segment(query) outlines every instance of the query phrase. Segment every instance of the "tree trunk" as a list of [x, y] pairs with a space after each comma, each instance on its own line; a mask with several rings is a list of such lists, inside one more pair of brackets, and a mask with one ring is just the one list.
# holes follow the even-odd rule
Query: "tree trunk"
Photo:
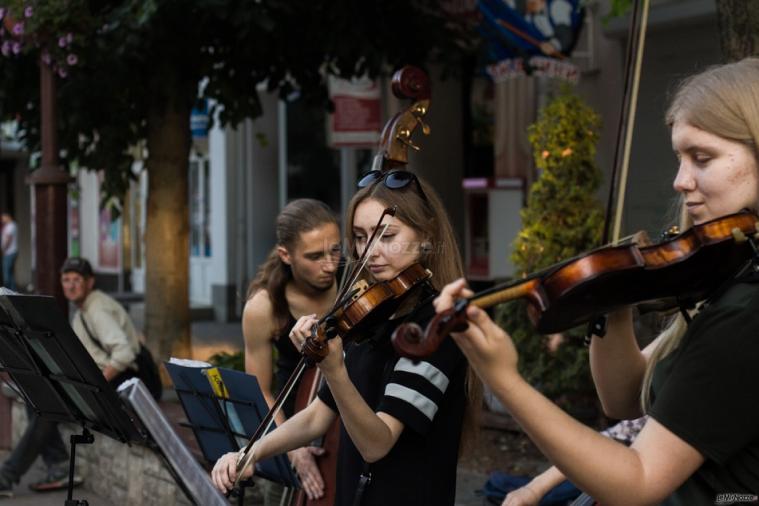
[[184, 87], [177, 76], [168, 71], [155, 77], [150, 86], [152, 98], [148, 117], [148, 190], [146, 240], [146, 259], [145, 332], [157, 360], [165, 360], [171, 355], [191, 359], [189, 295], [189, 225], [188, 202], [188, 164], [191, 139], [190, 126], [190, 101], [185, 100]]
[[745, 57], [759, 54], [759, 2], [743, 0], [716, 0], [721, 49], [726, 61], [736, 61]]

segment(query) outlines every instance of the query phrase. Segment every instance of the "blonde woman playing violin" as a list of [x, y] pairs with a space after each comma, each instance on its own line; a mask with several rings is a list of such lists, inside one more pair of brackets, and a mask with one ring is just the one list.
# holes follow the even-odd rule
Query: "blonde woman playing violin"
[[[686, 324], [682, 318], [641, 351], [633, 336], [631, 311], [623, 310], [610, 315], [607, 335], [602, 339], [594, 337], [591, 346], [591, 368], [604, 410], [613, 418], [633, 418], [647, 412], [649, 419], [630, 448], [616, 443], [575, 421], [526, 383], [517, 371], [518, 355], [508, 334], [494, 324], [480, 308], [468, 307], [469, 330], [452, 336], [484, 382], [488, 384], [547, 457], [569, 479], [603, 505], [664, 504], [692, 505], [756, 502], [759, 489], [759, 277], [755, 269], [733, 280]], [[756, 212], [759, 207], [759, 176], [757, 154], [759, 143], [759, 59], [752, 58], [708, 69], [683, 81], [666, 115], [679, 165], [673, 185], [682, 198], [690, 220], [695, 225], [747, 208]], [[439, 312], [451, 307], [453, 300], [469, 293], [462, 279], [445, 287], [435, 304]]]

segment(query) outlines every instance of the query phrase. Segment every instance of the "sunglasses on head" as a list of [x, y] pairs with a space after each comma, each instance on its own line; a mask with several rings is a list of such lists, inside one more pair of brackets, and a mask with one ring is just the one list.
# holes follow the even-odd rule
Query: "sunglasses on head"
[[388, 171], [372, 170], [366, 173], [357, 183], [358, 188], [363, 188], [381, 181], [388, 189], [398, 189], [406, 187], [412, 182], [416, 182], [421, 197], [427, 204], [429, 202], [416, 175], [409, 171], [397, 169]]

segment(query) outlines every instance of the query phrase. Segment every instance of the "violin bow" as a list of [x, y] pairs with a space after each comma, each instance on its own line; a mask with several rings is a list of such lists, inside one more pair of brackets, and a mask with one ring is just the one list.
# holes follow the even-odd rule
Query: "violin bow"
[[[618, 241], [620, 234], [621, 222], [627, 183], [631, 148], [638, 94], [649, 8], [649, 0], [636, 0], [634, 5], [628, 40], [625, 74], [625, 83], [620, 117], [617, 132], [617, 141], [615, 147], [614, 159], [606, 211], [606, 216], [601, 244]], [[616, 206], [615, 203], [615, 187], [616, 189]]]
[[328, 314], [333, 314], [335, 310], [343, 305], [349, 297], [348, 290], [356, 281], [360, 273], [364, 268], [368, 260], [379, 242], [384, 235], [390, 223], [383, 223], [385, 216], [394, 216], [397, 211], [397, 205], [392, 208], [386, 208], [379, 219], [368, 241], [368, 246], [364, 250], [359, 258], [354, 265], [354, 267], [349, 276], [350, 280], [342, 286], [336, 298], [336, 302], [332, 309]]

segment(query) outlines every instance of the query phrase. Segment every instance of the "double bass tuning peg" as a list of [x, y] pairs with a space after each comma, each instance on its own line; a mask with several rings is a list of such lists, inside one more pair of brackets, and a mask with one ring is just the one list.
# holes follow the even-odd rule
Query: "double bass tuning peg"
[[421, 128], [425, 135], [430, 135], [431, 130], [428, 124], [424, 123], [422, 119], [427, 113], [427, 108], [425, 104], [421, 103], [415, 103], [412, 113], [416, 121]]
[[412, 150], [418, 151], [420, 150], [419, 146], [415, 145], [410, 139], [399, 136], [399, 141], [401, 142], [408, 147], [414, 149]]
[[415, 118], [423, 130], [422, 131], [425, 135], [429, 135], [431, 131], [431, 130], [428, 124], [424, 123], [420, 117]]

